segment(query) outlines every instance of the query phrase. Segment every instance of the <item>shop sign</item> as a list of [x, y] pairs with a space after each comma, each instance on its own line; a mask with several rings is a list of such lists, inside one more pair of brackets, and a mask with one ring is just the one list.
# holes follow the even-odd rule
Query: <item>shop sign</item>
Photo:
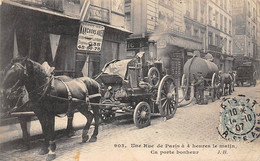
[[[89, 19], [93, 20], [97, 20], [103, 22], [107, 22], [108, 24], [109, 20], [109, 10], [104, 8], [101, 8], [97, 6], [93, 6], [91, 5], [89, 9], [90, 11]], [[86, 18], [85, 21], [87, 21]]]
[[80, 26], [78, 38], [77, 47], [78, 50], [89, 51], [96, 52], [100, 52], [101, 50], [103, 38], [104, 32], [105, 27], [100, 25], [93, 24], [84, 22], [82, 22]]
[[135, 38], [137, 39], [133, 39], [127, 40], [127, 50], [132, 50], [139, 49], [144, 47], [148, 47], [148, 39], [146, 38]]
[[167, 43], [166, 39], [159, 39], [157, 42], [157, 48], [165, 48], [167, 44]]

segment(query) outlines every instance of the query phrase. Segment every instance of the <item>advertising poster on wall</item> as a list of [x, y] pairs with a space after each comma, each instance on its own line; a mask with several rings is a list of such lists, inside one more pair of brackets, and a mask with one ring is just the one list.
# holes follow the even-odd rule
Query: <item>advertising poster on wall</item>
[[93, 24], [84, 22], [82, 22], [80, 26], [78, 39], [77, 48], [79, 50], [83, 50], [88, 51], [97, 52], [101, 51], [102, 43], [104, 32], [105, 27], [100, 25]]

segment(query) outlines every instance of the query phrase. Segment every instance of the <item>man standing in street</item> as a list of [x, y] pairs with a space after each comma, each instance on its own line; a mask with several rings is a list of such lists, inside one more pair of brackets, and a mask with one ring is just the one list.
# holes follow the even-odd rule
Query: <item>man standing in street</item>
[[194, 85], [195, 89], [195, 93], [196, 103], [200, 105], [203, 104], [204, 104], [204, 78], [201, 72], [198, 72], [197, 75], [197, 80]]

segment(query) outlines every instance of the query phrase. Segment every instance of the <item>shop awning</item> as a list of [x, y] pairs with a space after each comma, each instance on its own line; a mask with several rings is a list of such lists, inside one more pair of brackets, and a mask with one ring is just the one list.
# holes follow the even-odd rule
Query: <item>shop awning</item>
[[19, 7], [32, 10], [41, 12], [49, 14], [63, 17], [71, 19], [79, 20], [79, 17], [75, 17], [67, 15], [57, 12], [50, 10], [46, 8], [40, 8], [27, 5], [19, 3], [20, 2], [16, 2], [9, 0], [3, 0], [3, 2], [1, 3], [3, 3]]

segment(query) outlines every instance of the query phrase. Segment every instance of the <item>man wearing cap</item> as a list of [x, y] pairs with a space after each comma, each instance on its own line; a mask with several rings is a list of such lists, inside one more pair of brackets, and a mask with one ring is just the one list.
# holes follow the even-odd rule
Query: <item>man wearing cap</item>
[[195, 92], [195, 96], [197, 104], [204, 104], [204, 78], [201, 72], [198, 72], [197, 75], [197, 80], [195, 84], [194, 83], [195, 90], [196, 88]]

